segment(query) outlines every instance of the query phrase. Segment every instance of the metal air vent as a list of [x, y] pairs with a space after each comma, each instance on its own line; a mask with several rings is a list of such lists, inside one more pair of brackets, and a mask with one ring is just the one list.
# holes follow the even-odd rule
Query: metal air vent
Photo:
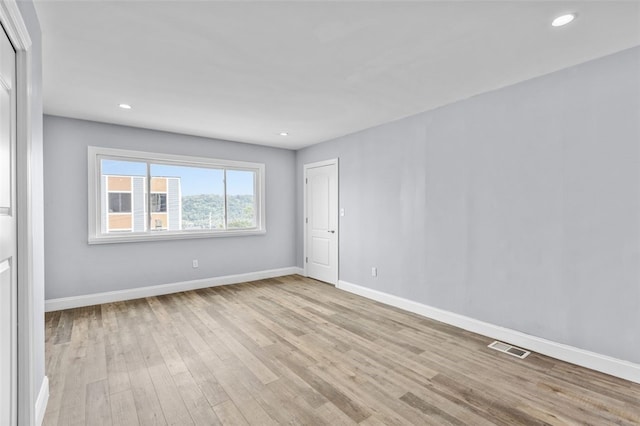
[[526, 358], [531, 352], [508, 344], [503, 342], [495, 341], [488, 346], [489, 348], [494, 349], [498, 351], [503, 352], [515, 357], [522, 359]]

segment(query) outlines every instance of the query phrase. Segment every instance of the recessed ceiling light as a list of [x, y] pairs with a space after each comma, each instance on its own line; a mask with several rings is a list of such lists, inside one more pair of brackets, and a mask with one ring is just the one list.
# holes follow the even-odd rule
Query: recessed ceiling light
[[127, 110], [132, 108], [131, 105], [122, 103], [123, 104], [119, 104], [119, 107], [123, 109], [127, 109]]
[[553, 20], [552, 25], [554, 27], [558, 27], [563, 26], [570, 23], [571, 22], [576, 18], [576, 14], [575, 13], [571, 13], [569, 14], [565, 14], [557, 17]]
[[288, 136], [288, 132], [280, 132], [279, 135], [282, 136]]

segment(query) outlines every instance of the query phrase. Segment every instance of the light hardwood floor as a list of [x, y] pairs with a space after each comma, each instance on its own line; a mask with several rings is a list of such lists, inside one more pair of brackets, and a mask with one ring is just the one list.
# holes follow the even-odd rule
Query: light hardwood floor
[[490, 339], [346, 293], [322, 283], [297, 276], [234, 285], [49, 313], [46, 317], [46, 370], [50, 380], [50, 398], [45, 418], [45, 425], [183, 425], [244, 424], [371, 425], [411, 424], [416, 425], [615, 424], [640, 425], [640, 385], [564, 363], [535, 353], [523, 361], [486, 348]]

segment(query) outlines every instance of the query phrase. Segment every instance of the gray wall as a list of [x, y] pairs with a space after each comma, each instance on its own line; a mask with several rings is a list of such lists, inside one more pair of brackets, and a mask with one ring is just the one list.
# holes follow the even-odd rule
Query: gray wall
[[[302, 167], [304, 163], [340, 157], [340, 203], [346, 214], [340, 222], [340, 279], [537, 336], [633, 362], [640, 363], [640, 165], [640, 48], [636, 48], [431, 111], [301, 150], [297, 152], [56, 117], [45, 117], [45, 223], [47, 299], [168, 283], [298, 265], [302, 268]], [[87, 246], [87, 172], [86, 147], [90, 145], [264, 162], [267, 166], [267, 236], [258, 236]], [[378, 278], [370, 277], [371, 266], [378, 266]], [[200, 260], [200, 269], [190, 268], [194, 257]]]
[[[31, 78], [30, 111], [32, 123], [31, 130], [31, 191], [32, 262], [30, 270], [32, 285], [32, 302], [34, 330], [30, 340], [29, 355], [21, 353], [20, 360], [30, 359], [32, 363], [32, 402], [35, 403], [45, 375], [44, 322], [44, 285], [45, 281], [44, 268], [44, 241], [43, 176], [43, 126], [42, 119], [43, 115], [42, 102], [42, 43], [41, 31], [36, 11], [31, 1], [18, 1], [18, 6], [32, 41], [31, 54]], [[27, 418], [21, 416], [21, 421], [30, 422]], [[33, 412], [19, 414], [33, 416]], [[28, 338], [22, 332], [20, 338]]]
[[[540, 337], [640, 364], [640, 48], [636, 48], [431, 111], [301, 150], [297, 156], [297, 264], [302, 267], [302, 164], [340, 157], [340, 205], [346, 212], [340, 223], [340, 279], [353, 283]], [[371, 266], [378, 267], [378, 278], [370, 277]]]
[[[251, 145], [51, 116], [45, 116], [44, 125], [46, 140], [44, 152], [45, 196], [46, 299], [83, 295], [111, 291], [295, 266], [295, 230], [293, 226], [295, 211], [295, 152], [286, 150]], [[87, 207], [88, 199], [87, 176], [87, 148], [90, 144], [96, 146], [266, 163], [266, 235], [93, 245], [87, 245]], [[199, 259], [199, 269], [192, 269], [191, 259]]]

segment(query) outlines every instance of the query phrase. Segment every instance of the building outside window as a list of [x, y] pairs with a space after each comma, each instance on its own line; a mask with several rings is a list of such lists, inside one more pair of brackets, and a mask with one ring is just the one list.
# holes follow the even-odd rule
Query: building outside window
[[[181, 230], [182, 221], [181, 217], [182, 207], [181, 186], [179, 177], [151, 177], [151, 215], [148, 216], [146, 190], [147, 192], [146, 177], [138, 176], [103, 175], [103, 187], [105, 191], [105, 197], [103, 217], [105, 217], [105, 232], [143, 232], [147, 230]], [[148, 217], [151, 222], [147, 223]]]

